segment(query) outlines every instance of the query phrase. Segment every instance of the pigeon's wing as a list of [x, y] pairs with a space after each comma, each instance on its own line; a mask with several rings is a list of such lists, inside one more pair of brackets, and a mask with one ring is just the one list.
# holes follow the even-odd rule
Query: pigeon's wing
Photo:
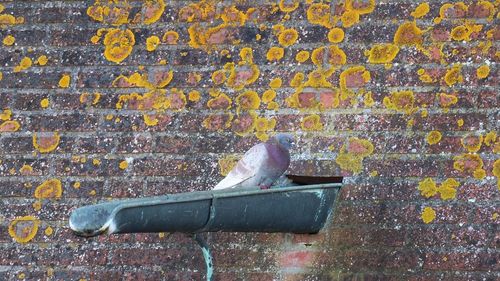
[[246, 181], [255, 177], [259, 171], [262, 167], [267, 161], [269, 157], [267, 149], [265, 144], [261, 143], [252, 147], [251, 149], [246, 152], [242, 158], [222, 181], [217, 184], [213, 189], [215, 190], [220, 189], [231, 188], [241, 184]]

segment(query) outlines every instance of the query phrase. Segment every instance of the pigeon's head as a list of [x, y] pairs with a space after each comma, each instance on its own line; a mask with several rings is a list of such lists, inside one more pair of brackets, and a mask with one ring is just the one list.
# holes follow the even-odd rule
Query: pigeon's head
[[294, 138], [291, 134], [281, 133], [275, 136], [276, 141], [283, 147], [287, 149], [288, 151], [294, 144]]

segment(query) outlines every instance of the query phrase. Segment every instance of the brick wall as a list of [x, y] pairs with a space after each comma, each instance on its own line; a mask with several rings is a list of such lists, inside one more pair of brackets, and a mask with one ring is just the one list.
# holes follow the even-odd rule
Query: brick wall
[[217, 280], [498, 280], [500, 276], [499, 185], [500, 163], [498, 67], [500, 34], [498, 1], [354, 1], [280, 1], [197, 2], [185, 1], [74, 1], [3, 1], [0, 6], [0, 174], [0, 280], [104, 280], [201, 280], [205, 271], [202, 256], [192, 241], [180, 234], [114, 235], [85, 239], [74, 236], [66, 223], [71, 209], [103, 200], [210, 189], [247, 148], [277, 132], [293, 132], [298, 140], [290, 170], [296, 174], [345, 176], [345, 182], [335, 212], [323, 231], [317, 235], [216, 233], [207, 235], [215, 256]]

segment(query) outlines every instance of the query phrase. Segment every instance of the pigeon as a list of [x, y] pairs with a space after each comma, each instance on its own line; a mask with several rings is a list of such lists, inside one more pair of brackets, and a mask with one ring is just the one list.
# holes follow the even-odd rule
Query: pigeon
[[225, 178], [212, 189], [217, 190], [231, 188], [235, 188], [250, 189], [254, 188], [267, 189], [286, 171], [290, 163], [290, 157], [289, 150], [292, 146], [294, 140], [292, 135], [288, 134], [280, 133], [269, 139], [267, 142], [258, 144], [249, 149]]

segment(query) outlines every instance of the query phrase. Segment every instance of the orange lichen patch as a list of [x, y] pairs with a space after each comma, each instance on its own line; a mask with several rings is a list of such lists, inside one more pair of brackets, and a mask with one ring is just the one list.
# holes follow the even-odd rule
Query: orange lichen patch
[[448, 86], [452, 86], [457, 83], [462, 83], [463, 81], [463, 77], [461, 73], [461, 66], [458, 64], [455, 65], [449, 69], [447, 71], [444, 77], [445, 82]]
[[12, 116], [12, 111], [10, 109], [6, 109], [1, 113], [0, 114], [0, 120], [7, 121], [5, 120], [10, 120]]
[[103, 43], [105, 47], [104, 55], [106, 59], [112, 62], [119, 63], [129, 56], [132, 51], [135, 44], [135, 37], [132, 31], [129, 29], [124, 30], [111, 28], [106, 34]]
[[483, 165], [483, 162], [480, 156], [476, 154], [461, 154], [463, 155], [456, 156], [454, 157], [454, 161], [453, 165], [454, 169], [459, 171], [462, 172], [471, 172], [471, 173], [478, 169], [482, 169]]
[[429, 198], [437, 194], [437, 188], [436, 184], [432, 178], [425, 178], [425, 179], [419, 182], [418, 189], [420, 191], [421, 195], [427, 198]]
[[239, 114], [240, 109], [246, 110], [257, 109], [259, 108], [261, 102], [257, 92], [253, 91], [245, 91], [245, 92], [237, 96], [236, 100], [237, 108], [237, 113]]
[[489, 131], [491, 132], [487, 133], [484, 139], [484, 143], [486, 146], [490, 146], [494, 144], [497, 138], [497, 133], [494, 131]]
[[119, 163], [119, 167], [121, 170], [125, 170], [129, 165], [130, 164], [126, 161], [128, 160], [123, 160]]
[[220, 132], [227, 128], [231, 127], [231, 122], [233, 119], [233, 114], [229, 113], [224, 113], [226, 114], [216, 114], [210, 115], [203, 120], [202, 125], [203, 127], [210, 131], [218, 131]]
[[[13, 25], [20, 24], [24, 23], [24, 18], [22, 17], [17, 17], [17, 18], [9, 14], [0, 14], [0, 28], [4, 28], [9, 25]], [[0, 5], [2, 8], [3, 6]]]
[[131, 7], [126, 0], [108, 1], [95, 0], [94, 4], [87, 8], [87, 15], [93, 19], [100, 22], [107, 23], [105, 24], [119, 25], [127, 23]]
[[25, 70], [31, 67], [32, 66], [32, 62], [31, 58], [27, 57], [24, 57], [21, 61], [19, 65], [14, 67], [13, 72], [17, 73], [18, 72]]
[[457, 190], [456, 189], [460, 184], [456, 180], [452, 178], [449, 178], [444, 181], [441, 184], [437, 190], [439, 193], [442, 200], [448, 200], [455, 199]]
[[370, 72], [366, 70], [364, 66], [353, 66], [343, 71], [340, 75], [340, 89], [354, 88], [358, 88], [362, 87], [371, 80]]
[[97, 92], [93, 94], [92, 94], [85, 92], [80, 95], [79, 100], [81, 104], [94, 105], [96, 105], [99, 101], [101, 97], [101, 94]]
[[498, 159], [494, 162], [493, 166], [492, 173], [495, 177], [500, 178], [500, 159]]
[[179, 35], [176, 31], [170, 30], [166, 32], [165, 32], [163, 36], [162, 37], [162, 41], [166, 43], [167, 44], [174, 45], [178, 43]]
[[487, 65], [483, 65], [479, 67], [476, 72], [478, 78], [481, 79], [487, 78], [490, 72], [490, 67]]
[[284, 30], [278, 34], [278, 40], [279, 44], [285, 47], [287, 47], [293, 45], [297, 41], [298, 37], [298, 33], [295, 29], [291, 28]]
[[39, 220], [32, 216], [23, 216], [16, 219], [9, 224], [8, 230], [9, 234], [13, 239], [19, 243], [24, 243], [28, 242], [33, 239], [36, 235], [40, 224]]
[[256, 132], [255, 134], [258, 139], [262, 141], [266, 141], [269, 139], [269, 135], [267, 133], [268, 131], [273, 130], [276, 124], [276, 120], [273, 118], [271, 118], [260, 117], [256, 119], [255, 124], [255, 128]]
[[310, 55], [311, 54], [307, 51], [303, 50], [299, 52], [298, 52], [295, 57], [295, 60], [301, 63], [302, 63], [308, 60]]
[[386, 107], [393, 110], [403, 112], [407, 114], [412, 114], [418, 109], [414, 107], [414, 103], [415, 99], [413, 91], [400, 91], [398, 92], [392, 92], [390, 96], [384, 97], [383, 102]]
[[0, 70], [0, 82], [3, 78], [3, 74]]
[[462, 2], [458, 2], [454, 4], [446, 3], [441, 6], [439, 14], [439, 17], [438, 17], [434, 19], [434, 23], [440, 23], [443, 19], [448, 18], [460, 18], [465, 16], [467, 12], [468, 8], [469, 7]]
[[458, 121], [457, 119], [457, 125], [458, 127], [462, 127], [464, 124], [464, 120], [463, 119], [459, 119]]
[[49, 105], [49, 99], [47, 98], [45, 98], [40, 101], [40, 106], [43, 108], [47, 108]]
[[468, 152], [473, 153], [479, 151], [483, 142], [483, 136], [481, 135], [470, 135], [466, 136], [461, 139], [461, 143], [464, 148], [467, 149]]
[[199, 91], [193, 90], [188, 93], [188, 100], [192, 102], [196, 102], [200, 100], [201, 99], [201, 95]]
[[425, 207], [422, 212], [421, 214], [421, 218], [423, 222], [427, 224], [435, 220], [436, 216], [436, 213], [432, 207]]
[[222, 93], [217, 96], [217, 97], [210, 99], [207, 103], [207, 107], [214, 110], [219, 110], [230, 109], [232, 105], [232, 101], [226, 94]]
[[208, 52], [212, 51], [216, 45], [229, 41], [233, 39], [232, 33], [232, 29], [226, 24], [222, 24], [214, 27], [208, 28], [203, 27], [199, 24], [195, 23], [188, 28], [188, 32], [190, 36], [190, 41], [187, 43], [193, 48], [200, 48]]
[[203, 0], [196, 3], [194, 3], [184, 7], [179, 11], [179, 17], [180, 21], [188, 22], [199, 21], [208, 21], [211, 17], [215, 15], [215, 6], [208, 1]]
[[369, 140], [352, 137], [342, 147], [338, 156], [335, 161], [342, 169], [351, 171], [355, 173], [361, 172], [362, 168], [362, 162], [364, 158], [372, 154], [374, 150], [374, 146]]
[[228, 63], [223, 67], [230, 72], [229, 76], [226, 83], [228, 86], [237, 90], [240, 90], [249, 85], [255, 82], [258, 78], [260, 74], [260, 71], [256, 64], [244, 62], [240, 62], [238, 65], [234, 65], [234, 63]]
[[314, 64], [319, 67], [326, 67], [329, 65], [343, 65], [347, 62], [346, 55], [342, 49], [335, 45], [328, 47], [320, 47], [312, 51], [311, 59]]
[[159, 124], [159, 120], [157, 119], [155, 114], [143, 114], [143, 118], [144, 122], [147, 126], [155, 126]]
[[154, 51], [160, 44], [160, 38], [156, 36], [151, 36], [146, 39], [146, 50], [150, 52]]
[[301, 122], [301, 128], [305, 131], [319, 131], [323, 129], [323, 125], [320, 119], [320, 116], [315, 114], [313, 115], [307, 116], [302, 119]]
[[20, 169], [19, 171], [21, 175], [31, 175], [33, 171], [33, 168], [29, 165], [24, 164]]
[[62, 184], [60, 180], [58, 179], [50, 179], [48, 180], [47, 180], [37, 187], [34, 194], [35, 198], [40, 199], [54, 198], [56, 199], [61, 197], [62, 195]]
[[163, 13], [166, 6], [164, 0], [145, 0], [147, 1], [142, 1], [142, 5], [141, 10], [135, 17], [133, 22], [136, 23], [152, 24], [158, 21]]
[[221, 19], [227, 24], [232, 24], [242, 26], [244, 25], [247, 19], [247, 15], [242, 11], [238, 10], [233, 4], [233, 6], [225, 7], [220, 16]]
[[266, 55], [267, 60], [270, 61], [277, 61], [284, 57], [284, 49], [280, 47], [271, 47], [268, 51]]
[[332, 84], [326, 79], [329, 77], [333, 74], [334, 70], [332, 67], [331, 69], [327, 70], [319, 69], [312, 71], [308, 74], [308, 79], [304, 84], [304, 86], [308, 87], [319, 88], [331, 88]]
[[411, 14], [411, 16], [412, 16], [416, 19], [424, 17], [430, 10], [430, 7], [428, 3], [420, 3]]
[[357, 11], [353, 10], [345, 10], [341, 17], [342, 25], [345, 29], [346, 28], [350, 27], [357, 23], [359, 23], [360, 18], [359, 20], [360, 15]]
[[475, 171], [474, 169], [473, 176], [475, 179], [479, 179], [480, 180], [485, 178], [486, 176], [486, 171], [483, 169], [476, 169]]
[[47, 64], [48, 60], [47, 56], [45, 55], [41, 55], [43, 56], [38, 57], [37, 61], [38, 65], [43, 66], [45, 66]]
[[346, 9], [355, 11], [361, 15], [371, 13], [375, 8], [375, 0], [346, 0], [345, 5]]
[[278, 4], [279, 9], [284, 12], [287, 13], [293, 12], [295, 10], [299, 7], [300, 1], [298, 0], [280, 0]]
[[262, 102], [265, 103], [271, 103], [269, 102], [273, 101], [277, 94], [276, 95], [276, 91], [270, 89], [270, 90], [265, 91], [262, 96]]
[[228, 155], [218, 160], [219, 167], [219, 171], [220, 175], [225, 176], [229, 175], [228, 174], [234, 167], [239, 160], [239, 159], [240, 158], [235, 155]]
[[6, 35], [8, 36], [4, 37], [3, 41], [2, 41], [5, 46], [12, 46], [15, 42], [15, 38], [11, 35]]
[[329, 30], [327, 37], [330, 43], [339, 43], [343, 41], [344, 37], [344, 31], [340, 28], [333, 28]]
[[318, 3], [314, 3], [309, 6], [309, 7], [306, 13], [307, 15], [307, 19], [309, 22], [313, 24], [317, 24], [328, 28], [331, 28], [333, 24], [331, 10], [330, 11], [330, 6], [328, 4]]
[[[488, 15], [488, 16], [487, 20], [490, 22], [493, 20], [496, 12], [496, 10], [495, 5], [488, 1], [478, 1], [476, 4], [477, 7], [475, 8], [482, 11], [482, 13], [487, 13]], [[496, 3], [497, 7], [498, 5], [498, 0]], [[497, 15], [497, 18], [500, 17], [500, 15]]]
[[458, 98], [454, 95], [443, 93], [439, 93], [438, 96], [439, 103], [441, 107], [447, 109], [458, 102]]
[[363, 102], [366, 107], [370, 107], [374, 105], [375, 103], [374, 98], [373, 100], [372, 94], [371, 92], [367, 92], [364, 96], [363, 98]]
[[461, 25], [456, 27], [452, 29], [451, 34], [452, 39], [458, 41], [469, 41], [471, 40], [470, 35], [475, 32], [477, 32], [476, 33], [481, 31], [483, 26], [481, 25], [476, 25], [470, 22], [466, 22], [465, 25]]
[[225, 70], [218, 70], [214, 72], [213, 72], [211, 77], [213, 82], [215, 85], [219, 85], [225, 82], [227, 78], [225, 72]]
[[431, 145], [437, 144], [441, 140], [442, 136], [441, 132], [437, 131], [430, 131], [426, 138], [428, 144], [429, 143]]
[[249, 63], [253, 63], [253, 50], [250, 48], [242, 48], [239, 53], [241, 61], [244, 62]]
[[257, 115], [254, 111], [248, 111], [243, 114], [239, 115], [238, 118], [235, 119], [232, 124], [232, 128], [235, 133], [240, 136], [244, 136], [249, 134], [250, 133], [254, 130], [256, 125]]
[[294, 76], [290, 82], [290, 86], [295, 87], [295, 88], [300, 87], [303, 83], [305, 77], [304, 73], [301, 72], [297, 72]]
[[399, 26], [395, 34], [394, 39], [394, 44], [399, 45], [421, 45], [423, 41], [423, 35], [422, 37], [423, 31], [419, 28], [417, 27], [415, 22], [405, 22]]
[[371, 50], [370, 50], [364, 54], [368, 56], [368, 60], [370, 63], [383, 64], [392, 62], [397, 55], [399, 51], [399, 47], [396, 45], [388, 43], [386, 44], [382, 43], [384, 44], [376, 44], [372, 46]]
[[38, 150], [41, 153], [47, 153], [52, 151], [56, 149], [60, 141], [60, 137], [58, 133], [56, 132], [50, 135], [44, 134], [40, 136], [37, 136], [37, 133], [33, 134], [33, 144], [34, 148]]
[[45, 229], [45, 230], [44, 232], [46, 236], [51, 236], [53, 233], [53, 228], [49, 226]]
[[430, 83], [435, 82], [435, 78], [434, 80], [428, 73], [426, 73], [425, 69], [422, 68], [418, 70], [417, 73], [419, 75], [419, 79], [423, 82], [426, 83]]
[[281, 87], [282, 83], [282, 79], [280, 78], [274, 78], [269, 84], [269, 86], [273, 89], [277, 89]]
[[58, 86], [61, 88], [68, 88], [70, 84], [71, 78], [68, 74], [63, 74], [63, 75], [60, 79], [58, 83]]
[[18, 121], [14, 121], [8, 120], [10, 121], [6, 121], [0, 124], [0, 132], [14, 132], [20, 129], [20, 125]]

